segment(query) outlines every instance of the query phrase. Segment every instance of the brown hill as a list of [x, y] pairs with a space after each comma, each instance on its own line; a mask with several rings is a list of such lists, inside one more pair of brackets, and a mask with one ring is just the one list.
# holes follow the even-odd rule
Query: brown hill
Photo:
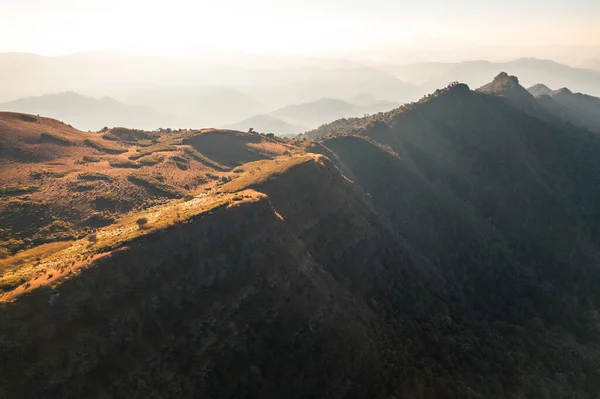
[[23, 163], [54, 160], [62, 156], [70, 156], [75, 151], [72, 147], [83, 141], [77, 130], [61, 122], [51, 119], [38, 116], [14, 113], [2, 112], [0, 116], [0, 162], [14, 161]]
[[290, 147], [282, 145], [283, 141], [273, 135], [266, 136], [255, 133], [248, 133], [231, 130], [208, 130], [196, 135], [190, 136], [183, 140], [182, 143], [190, 146], [195, 149], [204, 153], [216, 161], [223, 164], [231, 166], [236, 166], [246, 162], [255, 161], [261, 159], [266, 159], [285, 154], [290, 152]]
[[[229, 165], [237, 165], [240, 160], [270, 158], [293, 150], [293, 146], [284, 140], [253, 134], [219, 130], [181, 131], [160, 133], [121, 128], [116, 128], [97, 133], [81, 132], [52, 119], [22, 114], [0, 113], [1, 168], [0, 185], [2, 200], [0, 204], [0, 253], [4, 255], [43, 243], [73, 239], [90, 233], [95, 228], [113, 223], [121, 214], [164, 202], [170, 198], [207, 193], [229, 179], [232, 173]], [[218, 151], [225, 146], [229, 151]]]

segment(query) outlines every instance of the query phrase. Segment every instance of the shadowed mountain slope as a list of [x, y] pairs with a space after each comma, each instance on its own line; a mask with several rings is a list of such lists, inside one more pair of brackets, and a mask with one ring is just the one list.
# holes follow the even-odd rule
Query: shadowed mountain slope
[[564, 120], [572, 124], [600, 134], [600, 98], [587, 95], [580, 93], [572, 93], [568, 88], [563, 88], [553, 91], [545, 86], [542, 90], [539, 89], [541, 85], [536, 85], [528, 90], [537, 97], [539, 102], [550, 112]]
[[491, 82], [477, 89], [477, 91], [503, 98], [515, 107], [530, 114], [535, 115], [543, 112], [537, 103], [534, 96], [519, 84], [518, 78], [514, 76], [510, 76], [506, 73], [502, 72]]
[[591, 397], [600, 391], [600, 373], [596, 365], [600, 350], [600, 278], [598, 237], [600, 233], [600, 138], [586, 130], [537, 118], [497, 93], [517, 87], [488, 88], [490, 95], [457, 83], [401, 108], [364, 118], [344, 119], [306, 134], [315, 140], [293, 141], [240, 132], [206, 130], [182, 133], [175, 147], [205, 157], [227, 169], [209, 191], [193, 190], [191, 198], [167, 201], [122, 215], [115, 225], [97, 229], [95, 241], [84, 237], [45, 255], [38, 246], [2, 259], [3, 280], [23, 278], [1, 296], [0, 337], [2, 348], [0, 366], [0, 396], [35, 397], [129, 396], [196, 397], [462, 398]]

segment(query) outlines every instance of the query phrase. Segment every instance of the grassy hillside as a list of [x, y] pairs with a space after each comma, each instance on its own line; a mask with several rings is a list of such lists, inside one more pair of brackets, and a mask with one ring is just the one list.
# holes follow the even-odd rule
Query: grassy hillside
[[[237, 165], [240, 159], [264, 159], [293, 151], [293, 143], [265, 136], [215, 130], [195, 131], [191, 130], [159, 133], [121, 128], [116, 128], [96, 133], [82, 132], [52, 119], [16, 113], [0, 113], [0, 166], [5, 173], [0, 176], [1, 200], [0, 205], [0, 256], [5, 257], [40, 243], [76, 238], [90, 233], [96, 228], [113, 223], [127, 212], [138, 211], [166, 201], [170, 198], [207, 193], [229, 179], [230, 165]], [[54, 234], [51, 227], [58, 222], [65, 223], [70, 234]], [[228, 152], [221, 151], [220, 147], [228, 147]]]

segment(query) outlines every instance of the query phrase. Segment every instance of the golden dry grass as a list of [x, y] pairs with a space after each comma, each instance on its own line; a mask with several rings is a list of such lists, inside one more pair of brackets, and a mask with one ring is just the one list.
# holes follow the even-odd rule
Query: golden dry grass
[[316, 154], [305, 154], [278, 158], [271, 160], [265, 160], [252, 162], [245, 164], [238, 169], [239, 174], [234, 170], [232, 181], [222, 186], [221, 189], [226, 192], [236, 192], [261, 183], [277, 175], [281, 174], [294, 167], [309, 162], [317, 161], [323, 156]]
[[74, 241], [70, 241], [66, 242], [57, 242], [45, 244], [39, 246], [19, 253], [6, 259], [0, 260], [0, 273], [5, 274], [14, 269], [18, 269], [28, 265], [34, 264], [38, 261], [71, 245]]
[[[150, 132], [151, 140], [110, 141], [102, 138], [102, 133], [82, 132], [53, 119], [13, 113], [0, 113], [0, 146], [4, 149], [0, 161], [0, 187], [6, 195], [0, 205], [0, 228], [9, 234], [4, 240], [18, 239], [24, 244], [11, 250], [22, 251], [3, 260], [0, 279], [0, 292], [10, 291], [12, 295], [35, 287], [33, 280], [40, 279], [45, 285], [64, 277], [64, 271], [86, 266], [90, 259], [140, 236], [185, 220], [193, 215], [229, 203], [243, 203], [248, 199], [234, 193], [310, 159], [296, 155], [303, 149], [288, 142], [254, 134], [211, 129], [178, 131], [166, 134]], [[62, 214], [62, 220], [71, 224], [77, 237], [87, 233], [99, 226], [91, 216], [100, 214], [112, 224], [96, 231], [94, 243], [85, 239], [44, 245], [28, 249], [23, 237], [29, 237], [36, 233], [25, 229], [42, 229], [54, 221], [53, 214]], [[16, 229], [11, 221], [16, 213], [23, 214], [24, 225]], [[147, 217], [149, 221], [142, 231], [134, 222], [140, 217]], [[165, 203], [169, 198], [182, 197], [189, 199], [191, 195], [198, 195], [189, 202], [178, 200]], [[152, 177], [146, 180], [134, 179], [137, 175]], [[241, 163], [232, 173], [230, 165]], [[0, 253], [9, 254], [4, 248], [0, 247]], [[138, 133], [123, 129], [124, 134]], [[135, 174], [130, 167], [138, 169]], [[247, 160], [258, 161], [246, 164]]]
[[[24, 293], [41, 286], [52, 286], [88, 266], [91, 262], [116, 250], [139, 238], [184, 222], [198, 215], [225, 207], [238, 206], [243, 203], [259, 201], [266, 196], [251, 189], [238, 193], [226, 193], [209, 196], [205, 194], [194, 197], [190, 200], [176, 200], [164, 205], [157, 206], [138, 213], [132, 213], [123, 217], [115, 224], [98, 230], [93, 235], [74, 241], [48, 244], [24, 251], [1, 261], [0, 268], [2, 275], [0, 279], [0, 287], [9, 287], [8, 292], [0, 293], [0, 302], [13, 300]], [[142, 217], [148, 220], [141, 229], [136, 221]]]

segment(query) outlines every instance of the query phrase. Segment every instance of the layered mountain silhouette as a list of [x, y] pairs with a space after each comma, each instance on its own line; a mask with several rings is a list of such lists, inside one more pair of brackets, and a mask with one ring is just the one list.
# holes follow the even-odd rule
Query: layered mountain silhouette
[[591, 69], [575, 68], [549, 60], [530, 58], [523, 58], [513, 61], [505, 62], [473, 61], [454, 63], [424, 63], [404, 65], [395, 65], [384, 67], [386, 71], [390, 72], [402, 79], [416, 83], [420, 83], [422, 88], [427, 92], [446, 85], [453, 81], [461, 81], [473, 87], [478, 87], [488, 82], [491, 76], [496, 75], [500, 71], [505, 71], [509, 74], [517, 76], [526, 87], [542, 82], [551, 87], [568, 87], [572, 90], [583, 92], [600, 97], [600, 71]]
[[254, 98], [238, 90], [225, 87], [212, 87], [169, 86], [163, 87], [142, 88], [135, 90], [134, 94], [125, 97], [128, 103], [150, 106], [178, 116], [185, 119], [190, 126], [216, 126], [249, 117], [265, 111], [265, 105]]
[[[17, 397], [182, 397], [483, 398], [592, 397], [600, 391], [599, 355], [600, 260], [600, 136], [549, 111], [540, 99], [560, 96], [543, 94], [538, 99], [521, 86], [518, 79], [503, 73], [477, 91], [460, 82], [438, 90], [414, 103], [365, 117], [343, 118], [306, 133], [300, 141], [230, 130], [203, 129], [161, 133], [116, 130], [100, 133], [79, 132], [59, 122], [31, 115], [0, 114], [1, 166], [14, 172], [0, 176], [4, 201], [0, 210], [3, 252], [0, 282], [0, 396]], [[91, 231], [85, 215], [93, 208], [111, 220]], [[44, 224], [35, 239], [28, 236], [29, 220]]]
[[553, 91], [545, 85], [543, 84], [537, 84], [533, 86], [531, 86], [528, 90], [529, 92], [536, 97], [540, 97], [546, 95], [550, 95]]
[[292, 124], [268, 114], [262, 114], [260, 115], [256, 115], [237, 123], [226, 125], [225, 128], [243, 131], [249, 130], [251, 128], [257, 132], [270, 133], [276, 133], [280, 135], [299, 134], [309, 130], [304, 126]]
[[552, 90], [544, 85], [539, 84], [528, 89], [548, 111], [568, 122], [595, 132], [600, 133], [600, 98], [587, 95], [580, 93], [573, 93], [567, 88], [563, 88], [556, 90]]
[[361, 105], [334, 98], [324, 98], [305, 103], [287, 106], [283, 108], [273, 111], [271, 115], [289, 122], [302, 125], [310, 128], [314, 128], [329, 121], [346, 117], [356, 117], [391, 109], [399, 105], [398, 103], [387, 101], [378, 101], [374, 99], [369, 99]]
[[22, 98], [71, 91], [94, 97], [109, 96], [127, 104], [146, 105], [163, 112], [189, 118], [192, 126], [222, 125], [242, 120], [257, 114], [263, 114], [288, 105], [308, 102], [322, 97], [349, 99], [362, 93], [369, 93], [377, 98], [388, 99], [401, 102], [410, 101], [422, 94], [419, 88], [375, 67], [368, 67], [354, 61], [292, 56], [254, 55], [239, 53], [172, 54], [168, 55], [118, 52], [89, 52], [53, 57], [21, 53], [0, 53], [0, 103]]
[[30, 97], [0, 104], [0, 111], [6, 111], [23, 112], [43, 115], [65, 121], [82, 130], [99, 130], [106, 126], [126, 126], [144, 129], [154, 129], [164, 126], [181, 127], [183, 120], [173, 115], [158, 112], [147, 106], [137, 106], [127, 105], [108, 97], [104, 97], [99, 99], [85, 96], [71, 91], [62, 93], [45, 95], [37, 97]]
[[356, 117], [391, 109], [400, 104], [390, 101], [378, 100], [370, 94], [362, 93], [350, 102], [333, 98], [324, 98], [300, 104], [294, 104], [275, 110], [268, 114], [259, 114], [237, 123], [224, 125], [224, 127], [241, 130], [246, 130], [251, 127], [255, 130], [261, 132], [269, 132], [279, 134], [298, 134], [317, 127], [329, 121], [345, 117]]

